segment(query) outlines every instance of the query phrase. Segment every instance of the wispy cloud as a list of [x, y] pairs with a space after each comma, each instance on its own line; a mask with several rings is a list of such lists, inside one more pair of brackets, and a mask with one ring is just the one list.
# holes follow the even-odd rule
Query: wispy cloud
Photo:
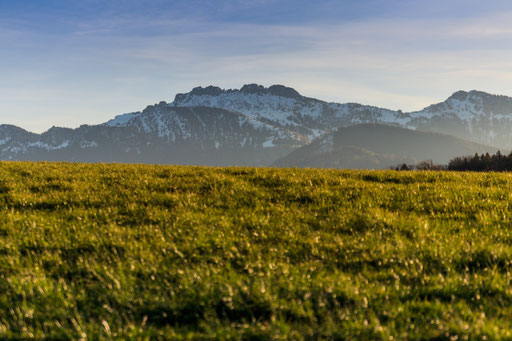
[[[396, 2], [395, 12], [382, 10], [389, 2], [376, 0], [363, 1], [353, 8], [347, 1], [325, 1], [310, 9], [316, 16], [308, 16], [300, 11], [303, 20], [287, 17], [282, 20], [262, 20], [261, 15], [273, 9], [283, 10], [282, 1], [222, 1], [216, 10], [209, 1], [194, 0], [189, 2], [178, 1], [176, 8], [159, 7], [164, 1], [156, 1], [139, 12], [123, 11], [113, 15], [115, 7], [105, 5], [98, 15], [84, 12], [58, 19], [59, 23], [53, 29], [37, 30], [37, 26], [45, 23], [27, 24], [36, 14], [10, 19], [0, 14], [0, 44], [4, 47], [0, 59], [0, 121], [18, 124], [40, 132], [52, 125], [76, 126], [82, 123], [100, 123], [119, 113], [142, 109], [146, 105], [162, 100], [171, 100], [174, 93], [187, 91], [194, 86], [214, 84], [228, 88], [238, 87], [248, 82], [257, 82], [267, 85], [279, 83], [295, 87], [306, 95], [333, 101], [356, 101], [395, 109], [414, 110], [443, 99], [456, 90], [475, 88], [496, 93], [512, 94], [512, 31], [509, 24], [512, 20], [512, 11], [505, 11], [503, 2], [496, 2], [495, 10], [479, 15], [477, 11], [446, 15], [410, 15], [422, 10], [427, 2], [416, 0]], [[329, 10], [330, 5], [334, 13], [344, 6], [354, 13], [335, 20], [328, 14], [323, 22], [318, 14]], [[139, 8], [140, 2], [129, 0], [127, 4]], [[374, 7], [367, 13], [360, 13], [362, 8]], [[447, 5], [453, 7], [458, 0]], [[99, 1], [87, 0], [98, 5]]]

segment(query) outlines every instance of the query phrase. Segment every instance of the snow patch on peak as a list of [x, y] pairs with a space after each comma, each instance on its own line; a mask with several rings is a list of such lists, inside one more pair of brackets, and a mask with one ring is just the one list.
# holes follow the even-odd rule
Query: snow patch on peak
[[115, 118], [110, 120], [103, 124], [106, 126], [125, 126], [131, 119], [136, 117], [140, 115], [140, 112], [136, 112], [132, 113], [128, 113], [114, 116], [116, 117]]

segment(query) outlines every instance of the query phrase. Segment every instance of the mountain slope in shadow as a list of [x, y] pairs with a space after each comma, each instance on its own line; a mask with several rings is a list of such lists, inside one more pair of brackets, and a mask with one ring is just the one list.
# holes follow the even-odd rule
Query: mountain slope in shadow
[[332, 168], [377, 169], [385, 168], [402, 163], [415, 163], [425, 160], [431, 160], [435, 163], [445, 164], [453, 157], [487, 152], [492, 153], [496, 152], [497, 148], [468, 141], [452, 136], [436, 133], [423, 132], [392, 126], [373, 124], [363, 124], [350, 127], [340, 128], [335, 132], [328, 134], [276, 161], [273, 165], [277, 167], [299, 167]]

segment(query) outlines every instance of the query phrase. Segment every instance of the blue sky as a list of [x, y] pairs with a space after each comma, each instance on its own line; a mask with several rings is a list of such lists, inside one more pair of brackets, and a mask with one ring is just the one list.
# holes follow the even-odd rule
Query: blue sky
[[32, 131], [41, 132], [53, 125], [75, 127], [83, 123], [93, 124], [103, 122], [117, 114], [139, 110], [161, 100], [171, 101], [177, 92], [186, 92], [196, 86], [216, 85], [226, 88], [237, 88], [246, 83], [281, 84], [293, 87], [305, 95], [338, 102], [357, 102], [395, 109], [418, 110], [431, 103], [443, 100], [455, 91], [475, 89], [512, 96], [512, 5], [509, 1], [443, 0], [319, 0], [315, 1], [293, 0], [182, 0], [101, 0], [0, 0], [0, 123], [15, 124]]

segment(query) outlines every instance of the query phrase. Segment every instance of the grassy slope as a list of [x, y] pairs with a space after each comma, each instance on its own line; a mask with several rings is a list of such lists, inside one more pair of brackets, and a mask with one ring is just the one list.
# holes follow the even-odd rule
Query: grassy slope
[[511, 176], [507, 174], [429, 173], [267, 169], [25, 163], [0, 163], [0, 337], [109, 338], [119, 336], [126, 338], [232, 337], [293, 338], [309, 337], [396, 338], [443, 338], [455, 335], [494, 338], [512, 336], [512, 264]]

